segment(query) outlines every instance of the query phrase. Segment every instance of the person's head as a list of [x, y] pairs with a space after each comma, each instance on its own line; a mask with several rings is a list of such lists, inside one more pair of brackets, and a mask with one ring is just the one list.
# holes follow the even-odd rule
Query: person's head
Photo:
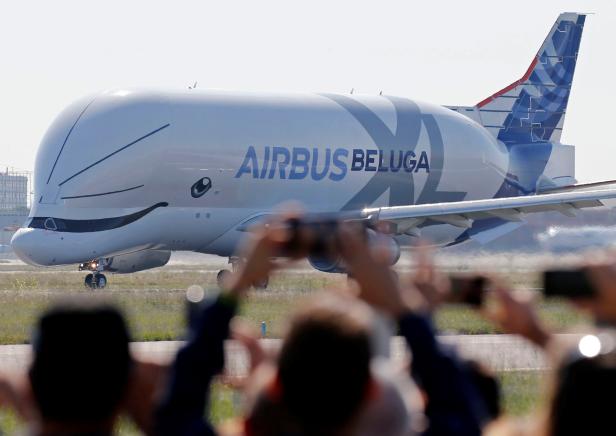
[[108, 306], [83, 306], [67, 305], [50, 310], [40, 318], [33, 337], [33, 360], [29, 373], [30, 384], [38, 411], [43, 422], [65, 425], [69, 428], [100, 428], [111, 425], [126, 390], [130, 370], [129, 337], [123, 317], [116, 309]]
[[565, 364], [558, 370], [554, 394], [550, 407], [548, 421], [548, 434], [555, 435], [577, 435], [584, 434], [601, 435], [613, 434], [613, 392], [616, 392], [616, 353], [612, 352], [607, 354], [601, 354], [595, 357], [579, 357]]
[[319, 301], [309, 305], [295, 315], [281, 350], [278, 362], [277, 377], [272, 395], [277, 397], [293, 421], [297, 423], [303, 434], [335, 434], [350, 425], [371, 393], [372, 382], [370, 369], [371, 357], [371, 339], [372, 313], [366, 306], [354, 300], [324, 296]]
[[[341, 424], [341, 430], [324, 431], [317, 426], [307, 428], [306, 424], [293, 415], [281, 400], [281, 386], [275, 382], [276, 368], [271, 364], [262, 365], [252, 377], [248, 398], [249, 413], [243, 427], [246, 436], [277, 436], [329, 434], [339, 434], [359, 436], [410, 436], [422, 433], [425, 428], [425, 422], [420, 394], [417, 388], [406, 373], [396, 371], [388, 361], [378, 359], [371, 366], [371, 385], [369, 398], [364, 398], [361, 404], [347, 421], [349, 425]], [[310, 410], [312, 406], [306, 405], [306, 415], [320, 413], [320, 410]], [[330, 391], [325, 391], [322, 396], [328, 396]], [[319, 419], [316, 415], [312, 417], [315, 421]], [[231, 431], [227, 434], [237, 434]]]

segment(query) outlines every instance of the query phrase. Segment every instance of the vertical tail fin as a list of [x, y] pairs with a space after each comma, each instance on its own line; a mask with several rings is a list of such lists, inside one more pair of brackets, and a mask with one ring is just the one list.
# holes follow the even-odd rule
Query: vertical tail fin
[[474, 107], [468, 108], [457, 107], [453, 109], [473, 119], [486, 127], [493, 135], [506, 144], [527, 144], [537, 142], [559, 142], [562, 130], [586, 15], [574, 13], [562, 13], [555, 22], [548, 35], [523, 77], [480, 102]]

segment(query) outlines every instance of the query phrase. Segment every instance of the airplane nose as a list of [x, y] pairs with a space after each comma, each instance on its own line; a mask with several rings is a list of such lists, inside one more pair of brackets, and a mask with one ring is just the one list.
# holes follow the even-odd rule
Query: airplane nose
[[42, 266], [46, 265], [46, 262], [40, 258], [40, 250], [42, 242], [41, 234], [42, 230], [29, 228], [20, 228], [13, 236], [11, 240], [11, 248], [18, 258], [31, 265]]

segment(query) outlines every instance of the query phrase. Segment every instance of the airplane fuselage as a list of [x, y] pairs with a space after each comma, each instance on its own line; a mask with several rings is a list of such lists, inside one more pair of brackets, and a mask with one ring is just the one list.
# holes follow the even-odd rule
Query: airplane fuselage
[[[479, 124], [448, 108], [396, 97], [336, 95], [272, 95], [190, 91], [168, 93], [119, 90], [74, 103], [57, 118], [42, 141], [36, 160], [34, 201], [28, 226], [18, 232], [22, 256], [38, 265], [68, 264], [145, 249], [186, 250], [230, 256], [242, 235], [239, 227], [289, 201], [299, 202], [310, 212], [358, 211], [368, 206], [394, 206], [492, 198], [501, 190], [511, 163], [508, 149]], [[421, 234], [439, 244], [452, 243], [465, 229], [445, 224], [425, 226]]]
[[[36, 158], [34, 203], [27, 223], [13, 236], [12, 247], [24, 261], [42, 266], [102, 260], [84, 265], [95, 273], [86, 276], [86, 285], [105, 286], [100, 263], [109, 271], [130, 272], [164, 265], [173, 250], [187, 250], [231, 256], [247, 228], [260, 221], [282, 203], [295, 201], [312, 213], [335, 213], [347, 220], [350, 215], [386, 224], [391, 228], [389, 241], [399, 254], [398, 243], [420, 235], [436, 244], [457, 244], [473, 238], [483, 244], [518, 227], [524, 214], [554, 210], [571, 215], [581, 208], [602, 206], [616, 195], [605, 183], [591, 186], [575, 185], [574, 147], [560, 142], [586, 15], [568, 12], [560, 14], [522, 77], [472, 106], [444, 107], [397, 97], [320, 94], [258, 94], [187, 90], [174, 92], [115, 90], [76, 102], [59, 115], [43, 139]], [[327, 259], [328, 265], [311, 260], [316, 269], [332, 272], [344, 270], [340, 261]]]

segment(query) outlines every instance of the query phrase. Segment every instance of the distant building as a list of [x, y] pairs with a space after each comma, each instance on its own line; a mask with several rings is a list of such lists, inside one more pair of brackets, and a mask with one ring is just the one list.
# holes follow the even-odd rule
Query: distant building
[[22, 215], [27, 216], [30, 204], [31, 178], [31, 173], [26, 171], [11, 170], [7, 168], [5, 172], [0, 172], [0, 215]]
[[27, 171], [22, 171], [8, 168], [4, 171], [0, 171], [0, 254], [10, 251], [10, 240], [14, 232], [25, 222], [30, 210], [32, 186], [31, 181], [31, 173]]

